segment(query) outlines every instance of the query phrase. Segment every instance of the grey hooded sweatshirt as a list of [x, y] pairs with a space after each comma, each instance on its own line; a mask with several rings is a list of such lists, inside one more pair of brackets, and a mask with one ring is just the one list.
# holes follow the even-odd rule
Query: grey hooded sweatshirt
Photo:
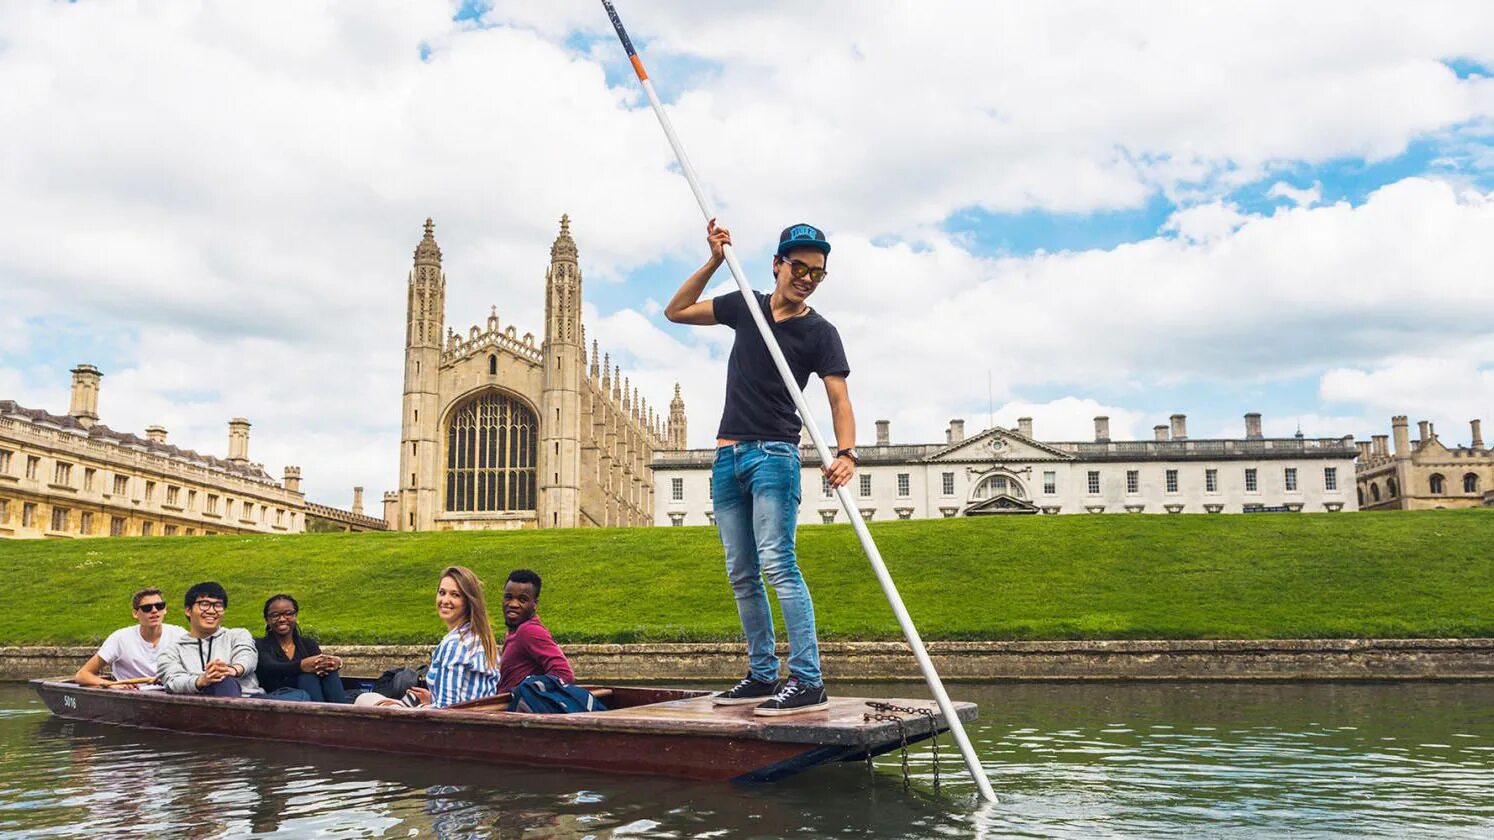
[[179, 694], [195, 694], [200, 692], [194, 681], [205, 672], [206, 664], [214, 659], [219, 659], [231, 665], [243, 665], [245, 676], [237, 678], [244, 695], [263, 694], [256, 677], [258, 655], [252, 636], [246, 628], [221, 628], [212, 635], [200, 640], [188, 634], [179, 639], [175, 644], [161, 647], [157, 660], [157, 676], [168, 692]]

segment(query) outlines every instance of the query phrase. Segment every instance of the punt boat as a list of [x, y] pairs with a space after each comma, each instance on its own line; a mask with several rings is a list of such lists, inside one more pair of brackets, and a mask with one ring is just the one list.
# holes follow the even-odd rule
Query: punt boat
[[[560, 715], [508, 712], [506, 696], [475, 700], [445, 709], [415, 709], [253, 699], [232, 699], [85, 687], [66, 680], [30, 680], [33, 687], [54, 715], [64, 718], [212, 736], [230, 736], [508, 764], [522, 764], [704, 780], [774, 781], [826, 763], [863, 760], [934, 736], [948, 728], [931, 700], [832, 697], [826, 710], [781, 717], [753, 716], [751, 706], [714, 706], [708, 691], [634, 686], [586, 686], [608, 705], [608, 710]], [[961, 721], [974, 721], [978, 710], [972, 702], [954, 703]], [[348, 689], [371, 689], [372, 679], [343, 678]]]

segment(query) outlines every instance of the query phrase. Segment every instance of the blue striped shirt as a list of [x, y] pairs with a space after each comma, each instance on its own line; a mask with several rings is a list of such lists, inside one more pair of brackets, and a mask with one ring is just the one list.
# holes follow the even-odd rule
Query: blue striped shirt
[[448, 632], [435, 649], [426, 676], [434, 707], [441, 708], [465, 701], [495, 695], [499, 680], [498, 669], [489, 667], [480, 637], [470, 631], [470, 625], [465, 624]]

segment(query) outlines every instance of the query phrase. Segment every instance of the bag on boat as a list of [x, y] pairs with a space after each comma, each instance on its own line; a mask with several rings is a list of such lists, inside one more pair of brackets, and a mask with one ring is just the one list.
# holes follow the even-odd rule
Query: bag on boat
[[580, 686], [562, 683], [555, 678], [547, 675], [528, 676], [512, 690], [508, 711], [548, 714], [553, 713], [559, 714], [606, 710], [606, 706]]
[[394, 699], [399, 699], [403, 697], [409, 688], [417, 686], [421, 679], [421, 674], [414, 669], [406, 667], [385, 670], [374, 682], [373, 691], [386, 697]]

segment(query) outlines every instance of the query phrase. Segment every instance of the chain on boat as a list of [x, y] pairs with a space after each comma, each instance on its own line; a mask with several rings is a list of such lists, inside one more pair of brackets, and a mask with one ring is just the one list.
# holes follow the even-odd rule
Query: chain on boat
[[[938, 794], [941, 786], [938, 741], [937, 715], [932, 709], [924, 708], [904, 707], [876, 701], [866, 701], [866, 705], [875, 711], [864, 713], [863, 722], [877, 721], [894, 723], [897, 727], [900, 739], [900, 752], [903, 787], [905, 791], [909, 789], [911, 780], [908, 751], [908, 740], [904, 715], [920, 716], [928, 719], [934, 776], [934, 793]], [[868, 753], [867, 762], [869, 772], [874, 772], [872, 757]]]

